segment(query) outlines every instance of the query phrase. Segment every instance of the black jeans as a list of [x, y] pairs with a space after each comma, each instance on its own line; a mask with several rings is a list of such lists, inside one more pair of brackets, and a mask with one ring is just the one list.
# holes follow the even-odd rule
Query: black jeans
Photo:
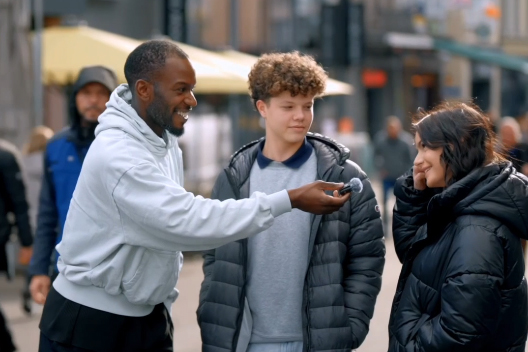
[[163, 304], [157, 304], [149, 315], [141, 317], [123, 316], [87, 307], [66, 299], [52, 287], [46, 301], [40, 324], [41, 334], [39, 352], [127, 352], [152, 352], [173, 351], [173, 326], [171, 318], [167, 310]]

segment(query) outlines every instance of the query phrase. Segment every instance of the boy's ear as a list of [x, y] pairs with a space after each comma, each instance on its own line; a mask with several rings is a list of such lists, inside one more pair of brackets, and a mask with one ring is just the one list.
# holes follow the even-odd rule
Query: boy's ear
[[264, 118], [266, 118], [266, 109], [267, 107], [265, 102], [261, 100], [258, 100], [256, 103], [256, 107], [260, 115]]

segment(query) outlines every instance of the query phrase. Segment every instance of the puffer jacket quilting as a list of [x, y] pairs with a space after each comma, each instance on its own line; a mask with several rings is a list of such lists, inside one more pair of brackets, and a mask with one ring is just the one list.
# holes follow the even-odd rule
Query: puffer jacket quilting
[[[318, 162], [318, 179], [334, 182], [345, 182], [356, 176], [362, 180], [364, 188], [362, 193], [353, 195], [350, 202], [337, 212], [324, 216], [316, 216], [312, 225], [311, 248], [311, 257], [305, 281], [303, 308], [304, 351], [348, 351], [359, 346], [365, 339], [377, 296], [380, 290], [385, 251], [382, 226], [379, 211], [370, 182], [358, 166], [348, 160], [348, 150], [334, 141], [318, 135], [308, 134], [308, 140], [314, 147]], [[247, 240], [240, 240], [204, 254], [204, 271], [205, 277], [200, 294], [200, 303], [197, 313], [202, 335], [203, 351], [235, 351], [241, 326], [244, 305], [247, 258]], [[234, 155], [230, 165], [218, 179], [212, 197], [220, 199], [249, 197], [249, 174], [257, 153], [257, 141], [247, 146]]]
[[520, 238], [528, 238], [528, 179], [517, 173], [509, 163], [479, 168], [443, 191], [439, 190], [415, 191], [411, 173], [399, 179], [395, 191], [397, 199], [394, 212], [393, 229], [396, 251], [403, 265], [393, 304], [389, 326], [390, 352], [417, 351], [445, 351], [524, 352], [528, 326], [527, 287], [524, 275], [525, 267]]

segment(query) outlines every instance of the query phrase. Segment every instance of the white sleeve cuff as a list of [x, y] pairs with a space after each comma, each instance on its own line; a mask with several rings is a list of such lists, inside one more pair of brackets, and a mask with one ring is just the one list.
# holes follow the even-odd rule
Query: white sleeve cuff
[[270, 202], [271, 208], [271, 213], [273, 217], [277, 217], [292, 210], [291, 201], [289, 196], [287, 190], [283, 190], [269, 195], [267, 197]]

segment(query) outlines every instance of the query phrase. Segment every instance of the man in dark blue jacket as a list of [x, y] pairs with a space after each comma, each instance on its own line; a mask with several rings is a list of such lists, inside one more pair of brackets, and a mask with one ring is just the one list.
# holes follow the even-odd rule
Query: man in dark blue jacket
[[114, 71], [102, 66], [93, 66], [82, 69], [77, 80], [74, 85], [70, 103], [70, 110], [71, 126], [55, 136], [48, 144], [44, 157], [44, 172], [41, 191], [37, 225], [32, 259], [30, 265], [29, 272], [32, 277], [30, 288], [33, 299], [40, 304], [44, 303], [52, 281], [57, 273], [56, 262], [58, 255], [54, 250], [55, 246], [61, 239], [62, 231], [70, 203], [81, 169], [84, 158], [93, 140], [98, 117], [105, 109], [105, 104], [109, 100], [110, 94], [117, 86], [117, 79]]

